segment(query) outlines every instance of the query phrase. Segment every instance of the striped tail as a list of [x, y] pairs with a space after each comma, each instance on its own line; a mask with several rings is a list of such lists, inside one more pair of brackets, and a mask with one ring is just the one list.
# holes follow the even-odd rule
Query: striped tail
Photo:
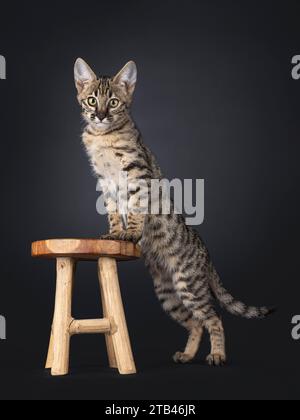
[[220, 278], [215, 269], [213, 269], [210, 285], [214, 295], [219, 302], [221, 306], [227, 310], [230, 313], [236, 316], [239, 316], [248, 319], [263, 319], [270, 315], [276, 311], [276, 309], [272, 309], [265, 307], [252, 307], [245, 304], [235, 299], [224, 287], [221, 282]]

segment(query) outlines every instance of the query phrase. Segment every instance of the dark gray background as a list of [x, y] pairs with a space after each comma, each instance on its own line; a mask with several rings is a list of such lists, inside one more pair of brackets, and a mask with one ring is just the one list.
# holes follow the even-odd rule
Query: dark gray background
[[[300, 83], [291, 79], [291, 58], [300, 52], [299, 17], [299, 1], [173, 1], [98, 1], [5, 4], [1, 6], [0, 31], [0, 51], [7, 59], [7, 80], [0, 83], [1, 141], [1, 258], [0, 313], [8, 318], [8, 340], [0, 343], [0, 399], [42, 398], [175, 399], [288, 399], [299, 398], [300, 344], [291, 340], [291, 318], [300, 312], [298, 263], [299, 237], [299, 117]], [[206, 182], [206, 220], [200, 231], [227, 286], [235, 295], [252, 304], [278, 305], [279, 313], [264, 322], [248, 322], [224, 314], [229, 360], [229, 366], [221, 370], [210, 369], [202, 363], [209, 350], [207, 340], [196, 363], [188, 366], [173, 366], [170, 356], [185, 345], [186, 333], [164, 314], [155, 298], [151, 281], [142, 262], [121, 264], [120, 274], [129, 327], [139, 372], [136, 377], [122, 377], [108, 369], [103, 337], [75, 337], [72, 348], [72, 376], [53, 380], [43, 370], [53, 308], [55, 270], [51, 263], [30, 260], [30, 245], [33, 240], [56, 237], [96, 237], [106, 231], [106, 220], [96, 214], [96, 181], [92, 176], [80, 139], [82, 125], [73, 82], [73, 62], [81, 55], [100, 73], [114, 74], [131, 58], [138, 63], [139, 77], [133, 113], [147, 143], [156, 154], [167, 176], [183, 178], [204, 178]], [[74, 313], [76, 317], [97, 317], [101, 314], [95, 264], [83, 264], [78, 269]]]

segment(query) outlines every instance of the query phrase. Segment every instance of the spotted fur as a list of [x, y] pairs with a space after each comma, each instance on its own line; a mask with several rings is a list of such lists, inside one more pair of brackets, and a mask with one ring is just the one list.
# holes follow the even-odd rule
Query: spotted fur
[[[233, 298], [223, 286], [210, 258], [207, 248], [195, 230], [186, 225], [184, 218], [180, 215], [175, 214], [172, 203], [170, 214], [146, 215], [128, 214], [126, 220], [116, 211], [111, 192], [105, 191], [105, 182], [103, 186], [109, 218], [110, 232], [104, 239], [126, 240], [140, 243], [147, 266], [153, 278], [157, 295], [165, 311], [189, 332], [189, 338], [185, 351], [176, 353], [174, 357], [175, 362], [186, 363], [192, 360], [196, 355], [200, 345], [204, 329], [208, 331], [211, 339], [211, 352], [206, 361], [211, 365], [221, 365], [226, 362], [225, 337], [222, 322], [215, 309], [216, 300], [231, 313], [250, 319], [266, 317], [271, 311], [266, 308], [249, 307]], [[83, 134], [83, 141], [95, 173], [101, 180], [112, 179], [117, 180], [117, 174], [121, 171], [127, 172], [129, 181], [144, 180], [149, 187], [152, 179], [161, 180], [163, 176], [155, 158], [148, 148], [143, 144], [141, 135], [130, 115], [130, 107], [137, 77], [136, 65], [132, 62], [128, 63], [117, 76], [112, 78], [106, 77], [97, 78], [94, 73], [84, 61], [80, 59], [75, 64], [75, 80], [78, 91], [78, 97], [87, 125]], [[139, 207], [138, 198], [139, 188], [129, 193], [130, 208]], [[112, 108], [108, 105], [113, 97], [118, 102], [118, 106]], [[97, 100], [88, 101], [91, 96]]]

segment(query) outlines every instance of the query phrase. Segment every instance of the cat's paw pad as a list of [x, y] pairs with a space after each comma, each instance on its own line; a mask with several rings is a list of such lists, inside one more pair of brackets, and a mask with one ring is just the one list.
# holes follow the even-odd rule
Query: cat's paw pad
[[226, 356], [222, 354], [210, 354], [207, 358], [206, 360], [209, 365], [210, 366], [214, 366], [218, 367], [223, 366], [226, 364]]
[[177, 352], [173, 357], [174, 362], [180, 364], [184, 364], [188, 363], [192, 360], [191, 356], [185, 353], [179, 352]]

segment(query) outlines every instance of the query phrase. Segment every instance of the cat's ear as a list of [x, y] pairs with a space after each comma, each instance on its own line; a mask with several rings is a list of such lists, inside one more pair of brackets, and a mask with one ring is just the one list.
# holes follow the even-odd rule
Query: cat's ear
[[134, 92], [137, 80], [137, 68], [136, 64], [132, 61], [130, 61], [130, 62], [126, 64], [124, 68], [115, 76], [114, 81], [114, 82], [125, 90], [126, 90], [126, 94], [132, 96]]
[[79, 58], [78, 58], [75, 64], [74, 71], [74, 73], [75, 83], [79, 94], [81, 94], [84, 89], [85, 85], [93, 82], [97, 80], [97, 76], [95, 74], [89, 66], [83, 59]]

